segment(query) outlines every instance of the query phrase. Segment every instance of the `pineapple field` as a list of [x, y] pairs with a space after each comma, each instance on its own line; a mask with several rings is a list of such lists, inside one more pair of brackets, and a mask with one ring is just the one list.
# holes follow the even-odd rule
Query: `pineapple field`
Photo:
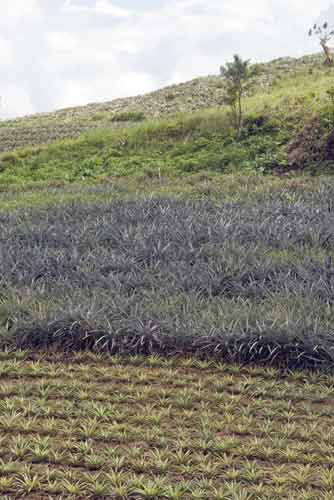
[[0, 490], [1, 498], [50, 499], [54, 498], [157, 499], [210, 499], [214, 500], [267, 499], [332, 499], [334, 484], [334, 433], [332, 425], [333, 415], [334, 378], [328, 375], [310, 374], [294, 371], [284, 374], [273, 368], [248, 367], [190, 358], [143, 357], [134, 355], [130, 358], [82, 353], [69, 355], [52, 353], [41, 355], [18, 351], [14, 353], [2, 352], [0, 364]]
[[86, 204], [78, 202], [46, 208], [3, 213], [0, 220], [1, 248], [1, 318], [0, 341], [4, 348], [82, 350], [122, 354], [196, 354], [202, 357], [218, 357], [235, 362], [263, 363], [285, 368], [300, 368], [333, 371], [334, 345], [332, 332], [334, 285], [334, 221], [332, 208], [333, 186], [323, 180], [315, 190], [290, 193], [285, 191], [257, 200], [225, 201], [221, 199], [191, 200], [155, 197], [138, 200], [113, 200]]
[[332, 427], [334, 394], [334, 111], [333, 68], [324, 66], [319, 55], [298, 59], [286, 58], [258, 65], [244, 100], [244, 121], [236, 137], [228, 106], [224, 105], [225, 80], [215, 75], [163, 89], [152, 94], [0, 122], [0, 499], [76, 499], [331, 500], [334, 496], [334, 432]]

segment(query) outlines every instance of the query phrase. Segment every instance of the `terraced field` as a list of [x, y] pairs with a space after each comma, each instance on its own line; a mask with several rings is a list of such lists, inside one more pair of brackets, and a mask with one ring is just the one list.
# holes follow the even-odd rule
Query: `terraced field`
[[15, 354], [2, 353], [0, 364], [0, 458], [0, 498], [35, 498], [202, 499], [332, 499], [334, 491], [334, 430], [332, 426], [334, 394], [334, 377], [293, 372], [283, 374], [275, 370], [227, 365], [184, 358], [134, 357], [130, 359], [79, 354], [67, 357], [62, 354], [34, 355], [19, 351]]

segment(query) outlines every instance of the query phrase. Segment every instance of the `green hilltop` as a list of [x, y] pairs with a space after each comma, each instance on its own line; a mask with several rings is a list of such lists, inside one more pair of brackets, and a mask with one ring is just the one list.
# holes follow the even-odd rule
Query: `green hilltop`
[[222, 174], [286, 174], [300, 172], [330, 174], [334, 168], [334, 141], [333, 137], [334, 105], [328, 92], [332, 88], [334, 70], [323, 65], [322, 55], [312, 55], [299, 58], [282, 58], [266, 63], [257, 64], [257, 74], [244, 101], [245, 113], [244, 129], [240, 138], [236, 138], [232, 127], [228, 108], [224, 103], [225, 81], [219, 75], [203, 77], [144, 95], [20, 118], [0, 123], [0, 186], [3, 190], [65, 185], [85, 181], [96, 183], [124, 178], [135, 182], [153, 179], [176, 181], [182, 176], [205, 175], [218, 177]]

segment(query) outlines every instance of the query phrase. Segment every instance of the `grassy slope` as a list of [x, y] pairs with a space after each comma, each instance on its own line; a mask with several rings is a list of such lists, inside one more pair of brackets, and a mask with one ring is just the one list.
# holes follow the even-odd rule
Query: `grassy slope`
[[[178, 95], [176, 104], [169, 96], [166, 102], [174, 102], [165, 109], [162, 104], [173, 90], [167, 89], [139, 98], [122, 101], [121, 113], [143, 112], [149, 118], [140, 123], [117, 122], [117, 129], [108, 125], [107, 121], [116, 116], [111, 103], [110, 111], [105, 111], [99, 127], [86, 133], [78, 138], [57, 141], [47, 146], [29, 147], [6, 153], [0, 157], [0, 186], [38, 186], [49, 183], [60, 185], [83, 180], [98, 180], [126, 176], [136, 179], [155, 177], [164, 177], [176, 180], [189, 174], [204, 170], [220, 174], [240, 170], [244, 172], [250, 171], [269, 172], [278, 167], [284, 170], [288, 162], [286, 148], [290, 141], [313, 116], [328, 116], [329, 102], [325, 91], [332, 86], [333, 70], [328, 70], [321, 65], [321, 58], [307, 57], [300, 60], [284, 60], [261, 66], [259, 78], [254, 83], [253, 91], [245, 101], [246, 123], [244, 134], [241, 141], [236, 141], [230, 126], [228, 111], [224, 107], [214, 108], [222, 99], [222, 80], [217, 77], [195, 81], [174, 88], [173, 93]], [[52, 115], [38, 116], [20, 120], [10, 124], [22, 132], [21, 143], [28, 144], [36, 142], [31, 136], [34, 132], [36, 123], [43, 127], [60, 124], [75, 124], [78, 119], [90, 120], [95, 128], [98, 121], [91, 118], [91, 107], [86, 107], [70, 112], [61, 111]], [[333, 171], [333, 163], [328, 161], [320, 170]], [[9, 124], [3, 123], [4, 144], [8, 135], [6, 131]], [[212, 108], [198, 111], [192, 109], [208, 107]], [[198, 102], [198, 84], [201, 89]], [[312, 164], [313, 169], [320, 166]], [[161, 118], [153, 118], [156, 114]]]
[[6, 151], [29, 145], [37, 145], [43, 143], [48, 143], [58, 139], [76, 137], [88, 130], [98, 128], [116, 129], [125, 124], [127, 126], [131, 125], [140, 119], [150, 119], [188, 111], [192, 111], [221, 104], [223, 92], [220, 79], [216, 76], [206, 78], [199, 78], [190, 82], [169, 87], [146, 95], [116, 100], [106, 103], [99, 103], [77, 108], [72, 108], [1, 122], [0, 133], [0, 151]]
[[[77, 136], [81, 131], [106, 125], [109, 127], [115, 124], [115, 118], [121, 116], [123, 121], [128, 114], [128, 123], [132, 122], [134, 117], [130, 115], [138, 112], [149, 118], [158, 118], [183, 112], [192, 112], [200, 109], [221, 106], [225, 89], [220, 76], [208, 76], [165, 88], [145, 95], [115, 100], [110, 102], [90, 104], [82, 107], [64, 109], [55, 112], [39, 114], [1, 122], [1, 141], [0, 150], [17, 149], [19, 146], [53, 141], [57, 136], [56, 131], [59, 131], [59, 138]], [[313, 69], [322, 71], [321, 56], [306, 56], [300, 59], [282, 58], [259, 66], [260, 73], [254, 82], [257, 90], [269, 90], [278, 84], [280, 79], [301, 74]]]
[[262, 369], [203, 362], [193, 359], [132, 358], [128, 360], [116, 357], [108, 359], [82, 354], [67, 358], [62, 355], [36, 356], [18, 352], [11, 355], [1, 353], [0, 416], [0, 494], [4, 498], [68, 498], [143, 499], [279, 500], [332, 499], [334, 485], [333, 377], [309, 375], [306, 383], [304, 374], [293, 372], [285, 376], [272, 369]]

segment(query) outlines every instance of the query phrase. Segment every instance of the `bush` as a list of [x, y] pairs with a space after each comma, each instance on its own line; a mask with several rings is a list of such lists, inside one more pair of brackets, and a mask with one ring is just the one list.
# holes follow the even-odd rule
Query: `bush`
[[165, 95], [165, 99], [168, 101], [172, 101], [176, 99], [176, 95], [175, 92], [171, 91], [167, 91]]
[[284, 168], [288, 166], [288, 162], [286, 156], [283, 152], [279, 151], [273, 151], [269, 150], [262, 153], [256, 155], [254, 159], [246, 161], [242, 165], [243, 168], [253, 169], [259, 172], [264, 173], [269, 173], [279, 168]]
[[106, 113], [104, 112], [100, 112], [95, 114], [91, 117], [92, 122], [93, 121], [102, 121], [109, 117], [110, 116]]
[[1, 154], [0, 158], [0, 162], [3, 164], [10, 166], [14, 166], [20, 163], [20, 159], [17, 153], [15, 152], [9, 152]]
[[146, 119], [144, 112], [130, 111], [128, 112], [123, 112], [117, 113], [111, 116], [110, 120], [113, 122], [138, 122], [142, 121]]
[[80, 180], [84, 180], [90, 178], [95, 178], [102, 173], [102, 165], [103, 163], [101, 157], [93, 157], [82, 161], [78, 167], [73, 171], [72, 181], [82, 179]]

